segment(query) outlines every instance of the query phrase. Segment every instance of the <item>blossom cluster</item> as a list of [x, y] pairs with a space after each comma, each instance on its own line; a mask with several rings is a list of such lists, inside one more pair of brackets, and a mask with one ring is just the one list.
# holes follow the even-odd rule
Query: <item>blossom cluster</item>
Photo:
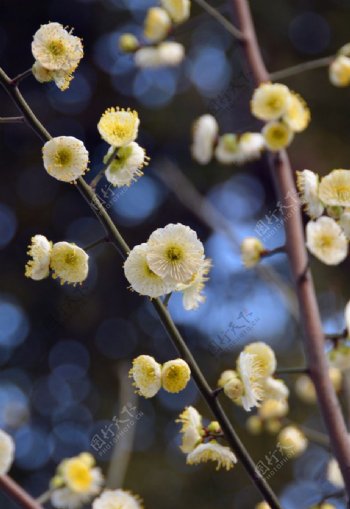
[[261, 402], [266, 399], [287, 400], [289, 393], [288, 389], [282, 381], [278, 380], [273, 377], [277, 364], [275, 354], [272, 348], [263, 342], [255, 342], [247, 345], [239, 355], [236, 364], [236, 369], [230, 369], [223, 372], [220, 377], [217, 385], [222, 388], [227, 397], [248, 411], [255, 407], [260, 406]]
[[88, 277], [88, 262], [89, 256], [83, 249], [74, 244], [64, 241], [53, 243], [42, 235], [38, 234], [32, 237], [30, 246], [28, 248], [28, 254], [31, 258], [27, 263], [25, 269], [25, 276], [37, 281], [47, 278], [50, 274], [50, 269], [53, 279], [58, 278], [62, 284], [67, 283], [75, 285], [80, 284]]
[[350, 170], [342, 169], [334, 169], [320, 180], [317, 174], [309, 170], [300, 171], [297, 175], [297, 184], [301, 196], [301, 200], [305, 207], [305, 211], [311, 219], [306, 226], [306, 244], [309, 251], [321, 261], [328, 265], [336, 265], [340, 263], [347, 257], [350, 234]]
[[187, 454], [187, 464], [192, 465], [198, 464], [204, 462], [212, 461], [217, 463], [217, 470], [221, 468], [228, 470], [232, 468], [237, 461], [237, 459], [233, 452], [226, 446], [221, 445], [217, 440], [222, 434], [220, 426], [217, 421], [212, 421], [206, 428], [203, 424], [203, 419], [200, 413], [194, 407], [190, 406], [185, 408], [176, 421], [182, 425], [181, 429], [182, 441], [180, 448], [183, 453]]
[[35, 78], [41, 83], [53, 81], [63, 91], [68, 88], [74, 72], [83, 56], [83, 46], [80, 38], [72, 35], [72, 31], [69, 31], [60, 24], [55, 22], [42, 25], [39, 30], [35, 33], [32, 44], [32, 53], [35, 59], [35, 62], [32, 68], [32, 72]]
[[125, 275], [132, 288], [140, 294], [154, 298], [174, 292], [183, 292], [183, 306], [187, 310], [195, 309], [206, 299], [202, 293], [211, 264], [210, 260], [205, 258], [203, 245], [193, 230], [187, 226], [179, 224], [169, 224], [163, 228], [156, 229], [150, 236], [147, 242], [134, 247], [129, 254], [124, 264]]
[[132, 367], [128, 375], [134, 380], [133, 384], [136, 388], [138, 394], [146, 398], [154, 397], [162, 387], [168, 392], [173, 393], [177, 393], [185, 389], [190, 379], [191, 373], [189, 366], [183, 359], [178, 359], [167, 361], [162, 365], [149, 355], [141, 355], [133, 360]]
[[139, 41], [136, 36], [131, 33], [125, 33], [120, 37], [119, 44], [121, 50], [125, 52], [133, 52], [136, 65], [139, 67], [154, 68], [166, 66], [177, 66], [183, 60], [185, 53], [183, 45], [173, 41], [167, 41], [165, 40], [174, 28], [188, 19], [190, 15], [190, 0], [160, 0], [160, 5], [153, 6], [148, 9], [144, 21], [143, 33], [144, 41]]

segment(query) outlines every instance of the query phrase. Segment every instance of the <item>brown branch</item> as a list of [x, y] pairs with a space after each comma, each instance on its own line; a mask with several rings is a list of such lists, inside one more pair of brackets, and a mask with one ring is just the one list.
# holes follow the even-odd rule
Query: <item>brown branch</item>
[[12, 479], [8, 476], [0, 476], [0, 487], [2, 491], [8, 494], [11, 499], [16, 501], [22, 508], [27, 509], [43, 509], [43, 507], [28, 494]]
[[[327, 361], [324, 350], [324, 337], [312, 276], [309, 268], [305, 271], [308, 264], [308, 258], [305, 245], [303, 224], [301, 214], [296, 212], [285, 223], [287, 250], [293, 276], [296, 284], [302, 322], [304, 326], [306, 350], [310, 374], [315, 386], [319, 404], [330, 439], [332, 449], [339, 464], [345, 483], [348, 495], [350, 497], [350, 444], [345, 423], [336, 394], [329, 378]], [[263, 62], [247, 0], [232, 0], [238, 17], [240, 27], [245, 36], [243, 45], [256, 85], [269, 79], [269, 75]], [[270, 158], [271, 169], [274, 177], [278, 193], [284, 205], [290, 208], [294, 206], [297, 195], [293, 174], [287, 154], [284, 150], [275, 157]], [[304, 273], [304, 278], [300, 276]]]

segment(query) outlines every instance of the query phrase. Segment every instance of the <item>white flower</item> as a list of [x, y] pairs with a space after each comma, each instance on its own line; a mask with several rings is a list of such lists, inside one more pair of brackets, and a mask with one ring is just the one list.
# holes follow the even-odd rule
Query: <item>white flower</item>
[[341, 216], [339, 220], [339, 223], [344, 233], [348, 240], [350, 239], [350, 212], [344, 212]]
[[264, 398], [278, 400], [278, 401], [287, 399], [289, 395], [289, 390], [285, 383], [281, 380], [272, 377], [268, 377], [263, 381], [264, 394]]
[[262, 370], [257, 356], [243, 351], [240, 354], [237, 361], [237, 370], [244, 386], [244, 393], [241, 398], [242, 406], [246, 411], [250, 411], [255, 406], [259, 406], [260, 401], [263, 399], [264, 393], [262, 382]]
[[[82, 453], [79, 456], [63, 460], [57, 469], [57, 475], [52, 481], [53, 490], [51, 494], [51, 502], [52, 506], [58, 509], [78, 509], [89, 502], [96, 495], [100, 492], [104, 480], [100, 468], [94, 466], [95, 462], [93, 457], [88, 453]], [[55, 490], [55, 482], [62, 487]]]
[[148, 264], [151, 270], [159, 276], [163, 278], [168, 278], [179, 283], [189, 283], [191, 279], [202, 266], [204, 258], [204, 248], [196, 233], [190, 227], [179, 224], [168, 224], [166, 227], [155, 230], [151, 235], [147, 243], [148, 248], [146, 255]]
[[141, 68], [173, 67], [179, 65], [185, 57], [185, 50], [183, 45], [179, 43], [171, 41], [164, 41], [156, 47], [146, 47], [138, 49], [135, 53], [134, 57], [136, 65]]
[[70, 83], [73, 78], [72, 72], [62, 70], [56, 71], [52, 71], [45, 68], [36, 60], [32, 67], [32, 71], [33, 75], [38, 82], [43, 83], [54, 81], [57, 87], [62, 91], [66, 90], [69, 86]]
[[50, 175], [58, 180], [66, 182], [74, 182], [86, 172], [89, 160], [89, 155], [83, 143], [74, 137], [68, 136], [59, 136], [47, 141], [43, 147], [43, 163], [46, 170]]
[[238, 138], [235, 134], [228, 133], [219, 137], [218, 143], [215, 149], [215, 156], [218, 162], [222, 164], [239, 164], [244, 162], [244, 157], [239, 143]]
[[39, 30], [35, 33], [32, 44], [32, 52], [35, 59], [44, 67], [48, 70], [55, 71], [64, 71], [73, 72], [76, 68], [83, 55], [83, 47], [80, 39], [70, 33], [59, 23], [49, 23], [41, 26]]
[[185, 49], [183, 45], [179, 43], [172, 41], [165, 41], [160, 43], [157, 49], [159, 61], [161, 66], [167, 66], [171, 67], [179, 65], [183, 61], [185, 54]]
[[247, 237], [242, 241], [241, 246], [241, 256], [243, 264], [247, 268], [251, 268], [255, 266], [260, 262], [261, 256], [266, 250], [266, 249], [259, 239], [252, 237]]
[[11, 467], [14, 460], [15, 449], [15, 445], [13, 440], [11, 436], [4, 431], [0, 429], [0, 476], [6, 475], [9, 471]]
[[114, 147], [120, 147], [131, 144], [137, 138], [140, 121], [138, 117], [138, 113], [134, 110], [117, 108], [112, 107], [107, 109], [102, 115], [97, 126], [99, 132], [102, 138], [110, 145]]
[[347, 87], [350, 83], [350, 58], [344, 55], [340, 55], [335, 58], [331, 64], [329, 68], [329, 77], [331, 82], [334, 86], [341, 87]]
[[287, 147], [292, 141], [294, 137], [294, 133], [287, 123], [279, 121], [271, 121], [265, 125], [262, 131], [264, 138], [266, 146], [269, 150], [275, 152], [283, 149]]
[[291, 95], [287, 86], [277, 83], [272, 84], [270, 83], [263, 83], [255, 90], [251, 102], [251, 108], [253, 115], [262, 120], [268, 121], [280, 118], [287, 110], [291, 101]]
[[300, 132], [304, 130], [308, 125], [310, 121], [310, 111], [305, 102], [299, 95], [294, 92], [290, 91], [290, 99], [289, 104], [286, 111], [283, 116], [283, 121], [295, 132]]
[[315, 173], [306, 169], [302, 171], [297, 171], [297, 186], [300, 194], [301, 202], [305, 205], [305, 209], [308, 215], [312, 218], [317, 218], [323, 214], [324, 207], [318, 196], [319, 186], [319, 176]]
[[[135, 142], [133, 142], [128, 145], [122, 147], [118, 149], [116, 157], [109, 165], [106, 170], [105, 173], [106, 178], [112, 185], [117, 187], [128, 186], [139, 177], [143, 175], [142, 168], [148, 164], [148, 158], [143, 148]], [[105, 156], [103, 162], [104, 160], [105, 165], [115, 150], [115, 146], [110, 148]]]
[[28, 254], [33, 258], [27, 262], [25, 269], [25, 275], [30, 278], [34, 280], [41, 280], [48, 277], [49, 273], [51, 252], [52, 250], [52, 242], [48, 241], [46, 237], [42, 235], [35, 235], [31, 240], [32, 242], [28, 249]]
[[275, 354], [272, 348], [264, 342], [259, 341], [248, 344], [244, 349], [244, 353], [245, 352], [252, 354], [256, 356], [256, 360], [260, 363], [261, 374], [264, 378], [269, 376], [273, 374], [276, 369], [277, 363]]
[[346, 328], [348, 332], [349, 335], [350, 333], [350, 301], [348, 301], [346, 305], [344, 313], [345, 317]]
[[163, 364], [161, 369], [162, 387], [168, 392], [172, 393], [176, 393], [180, 392], [185, 389], [190, 379], [191, 375], [191, 371], [186, 361], [180, 358], [179, 359], [171, 360]]
[[309, 221], [306, 227], [306, 243], [307, 247], [311, 253], [324, 263], [328, 265], [336, 265], [343, 261], [346, 258], [348, 250], [348, 242], [340, 226], [332, 218], [326, 217], [321, 217], [315, 221]]
[[308, 441], [302, 431], [296, 427], [291, 425], [286, 427], [279, 433], [278, 438], [278, 445], [281, 451], [282, 452], [289, 457], [297, 457], [301, 455], [306, 449], [308, 445]]
[[53, 278], [60, 278], [61, 284], [70, 283], [74, 285], [81, 283], [88, 277], [88, 262], [89, 256], [84, 250], [74, 244], [63, 241], [63, 242], [54, 243], [51, 254], [50, 266], [53, 271]]
[[259, 133], [250, 132], [246, 132], [241, 135], [239, 139], [239, 144], [244, 161], [248, 161], [256, 159], [260, 157], [261, 153], [265, 147], [265, 141], [263, 136]]
[[211, 265], [211, 260], [205, 258], [199, 270], [195, 274], [192, 278], [190, 284], [179, 284], [176, 288], [177, 291], [183, 291], [183, 305], [185, 310], [190, 310], [197, 309], [201, 303], [205, 302], [205, 297], [202, 293], [205, 283], [208, 279], [207, 275], [210, 269]]
[[200, 164], [205, 164], [209, 163], [213, 155], [214, 146], [218, 133], [219, 128], [215, 118], [211, 115], [207, 114], [198, 118], [193, 125], [193, 142], [191, 147], [192, 157]]
[[159, 276], [150, 269], [147, 259], [148, 248], [148, 244], [144, 243], [134, 247], [129, 254], [124, 264], [124, 269], [125, 275], [133, 290], [137, 291], [139, 294], [148, 296], [154, 298], [164, 295], [175, 289], [175, 285]]
[[169, 13], [171, 17], [175, 23], [180, 23], [185, 21], [189, 18], [190, 14], [190, 0], [161, 0], [162, 5]]
[[176, 421], [177, 423], [181, 423], [182, 427], [180, 431], [182, 434], [182, 444], [179, 448], [185, 453], [189, 453], [201, 442], [203, 429], [202, 422], [202, 417], [194, 407], [190, 406], [185, 408]]
[[169, 31], [171, 27], [171, 21], [169, 15], [166, 10], [159, 7], [152, 7], [148, 9], [146, 17], [144, 23], [144, 34], [146, 38], [153, 42], [157, 42], [165, 38]]
[[237, 459], [233, 452], [227, 447], [221, 445], [214, 440], [208, 443], [198, 445], [193, 451], [188, 454], [187, 459], [187, 464], [191, 465], [198, 464], [204, 462], [212, 461], [217, 462], [217, 466], [216, 471], [223, 467], [227, 470], [233, 468], [234, 464], [237, 463]]
[[132, 493], [119, 489], [113, 491], [109, 490], [104, 491], [99, 497], [95, 499], [92, 505], [92, 509], [143, 509], [143, 504], [139, 497], [132, 494]]
[[265, 399], [259, 408], [258, 413], [259, 417], [264, 420], [271, 419], [278, 419], [287, 415], [288, 411], [288, 404], [286, 400], [282, 399], [283, 400], [269, 399]]
[[326, 176], [322, 178], [319, 188], [319, 196], [323, 203], [329, 206], [342, 206], [346, 207], [350, 206], [350, 170], [342, 169], [335, 169]]
[[154, 397], [161, 388], [161, 366], [153, 357], [146, 355], [141, 355], [133, 360], [132, 367], [128, 375], [134, 379], [134, 385], [137, 389], [137, 393], [146, 398]]
[[345, 484], [340, 470], [339, 465], [336, 459], [332, 458], [329, 462], [327, 468], [327, 477], [328, 481], [332, 483], [335, 486], [339, 488], [344, 488]]

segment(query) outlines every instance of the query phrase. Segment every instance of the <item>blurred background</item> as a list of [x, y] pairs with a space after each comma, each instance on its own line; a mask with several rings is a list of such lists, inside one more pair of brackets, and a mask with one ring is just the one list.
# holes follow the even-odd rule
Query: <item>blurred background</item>
[[[89, 182], [100, 167], [107, 148], [95, 128], [102, 112], [111, 105], [138, 109], [141, 120], [139, 141], [152, 159], [142, 178], [126, 190], [107, 191], [104, 179], [98, 191], [130, 246], [144, 242], [155, 228], [178, 221], [195, 228], [214, 264], [206, 291], [207, 301], [198, 311], [185, 312], [177, 295], [170, 300], [170, 311], [212, 386], [223, 369], [233, 368], [236, 356], [247, 342], [263, 339], [275, 348], [280, 366], [304, 366], [301, 334], [285, 255], [279, 255], [264, 261], [259, 271], [243, 270], [239, 257], [238, 243], [247, 235], [256, 235], [261, 220], [269, 227], [259, 236], [270, 249], [285, 242], [273, 187], [265, 159], [243, 167], [221, 166], [214, 162], [203, 168], [190, 159], [191, 122], [201, 114], [211, 113], [218, 119], [221, 133], [259, 129], [248, 110], [252, 86], [239, 43], [193, 2], [191, 19], [175, 30], [174, 38], [186, 46], [186, 60], [176, 69], [136, 70], [132, 57], [118, 52], [118, 37], [126, 30], [140, 35], [145, 12], [156, 0], [10, 0], [0, 0], [0, 64], [11, 77], [32, 66], [31, 39], [40, 25], [52, 20], [75, 28], [75, 33], [84, 39], [85, 56], [68, 91], [62, 93], [53, 84], [43, 85], [28, 77], [20, 87], [39, 118], [53, 135], [72, 135], [82, 139], [89, 150], [92, 170], [87, 176]], [[91, 251], [89, 280], [80, 288], [62, 287], [52, 279], [36, 282], [23, 277], [30, 237], [40, 232], [54, 242], [67, 239], [84, 247], [102, 236], [103, 229], [74, 188], [49, 178], [42, 166], [40, 141], [25, 125], [0, 125], [2, 183], [0, 187], [0, 427], [6, 429], [16, 440], [16, 460], [11, 475], [35, 497], [45, 491], [59, 461], [88, 449], [107, 475], [110, 468], [113, 423], [128, 420], [128, 430], [116, 440], [112, 472], [114, 484], [139, 493], [148, 509], [201, 508], [252, 509], [260, 497], [239, 463], [231, 472], [216, 472], [213, 464], [189, 468], [179, 448], [180, 438], [175, 420], [186, 405], [193, 405], [208, 418], [212, 418], [193, 383], [178, 396], [160, 392], [153, 400], [136, 400], [127, 373], [132, 358], [144, 352], [163, 362], [177, 355], [148, 302], [127, 290], [120, 259], [111, 245], [99, 246]], [[272, 3], [251, 2], [265, 61], [271, 71], [330, 54], [349, 41], [350, 0], [282, 0]], [[289, 151], [295, 170], [308, 168], [323, 174], [334, 168], [348, 167], [350, 119], [348, 108], [350, 91], [331, 87], [325, 68], [284, 81], [304, 97], [312, 110], [312, 123], [306, 132], [296, 138]], [[269, 479], [286, 509], [305, 509], [319, 500], [321, 490], [332, 492], [332, 486], [324, 482], [328, 451], [313, 444], [299, 460], [289, 462]], [[313, 260], [312, 265], [326, 332], [343, 330], [343, 308], [350, 295], [347, 282], [349, 262], [331, 268]], [[245, 427], [248, 414], [224, 400], [225, 408], [256, 463], [277, 447], [275, 435], [250, 436]], [[289, 418], [321, 431], [322, 425], [317, 407], [300, 402], [293, 391], [295, 376], [285, 376], [291, 391]], [[18, 114], [4, 92], [0, 91], [1, 116]], [[224, 15], [231, 16], [229, 2], [212, 2]], [[0, 507], [14, 509], [14, 504], [0, 495]], [[334, 500], [336, 507], [346, 507]]]

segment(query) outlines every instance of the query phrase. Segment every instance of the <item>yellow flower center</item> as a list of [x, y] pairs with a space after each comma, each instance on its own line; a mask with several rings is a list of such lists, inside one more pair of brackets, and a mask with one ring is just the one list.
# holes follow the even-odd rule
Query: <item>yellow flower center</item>
[[56, 152], [55, 157], [55, 161], [56, 165], [63, 167], [67, 165], [71, 162], [72, 158], [72, 153], [69, 149], [65, 148], [61, 148]]
[[80, 459], [73, 459], [67, 461], [65, 468], [65, 476], [67, 484], [71, 490], [79, 493], [87, 491], [90, 487], [92, 482], [92, 476], [90, 468], [86, 464], [85, 462]]
[[64, 260], [67, 265], [75, 265], [76, 261], [77, 261], [77, 257], [76, 257], [75, 253], [67, 253]]
[[167, 258], [172, 262], [180, 261], [183, 257], [183, 252], [181, 248], [177, 246], [172, 246], [167, 250], [166, 254]]
[[47, 47], [49, 52], [55, 57], [63, 55], [65, 52], [65, 46], [62, 41], [58, 39], [59, 40], [53, 40], [49, 42], [48, 47]]
[[268, 101], [267, 102], [267, 106], [272, 110], [270, 111], [276, 112], [280, 110], [281, 109], [282, 103], [279, 97], [270, 97]]

